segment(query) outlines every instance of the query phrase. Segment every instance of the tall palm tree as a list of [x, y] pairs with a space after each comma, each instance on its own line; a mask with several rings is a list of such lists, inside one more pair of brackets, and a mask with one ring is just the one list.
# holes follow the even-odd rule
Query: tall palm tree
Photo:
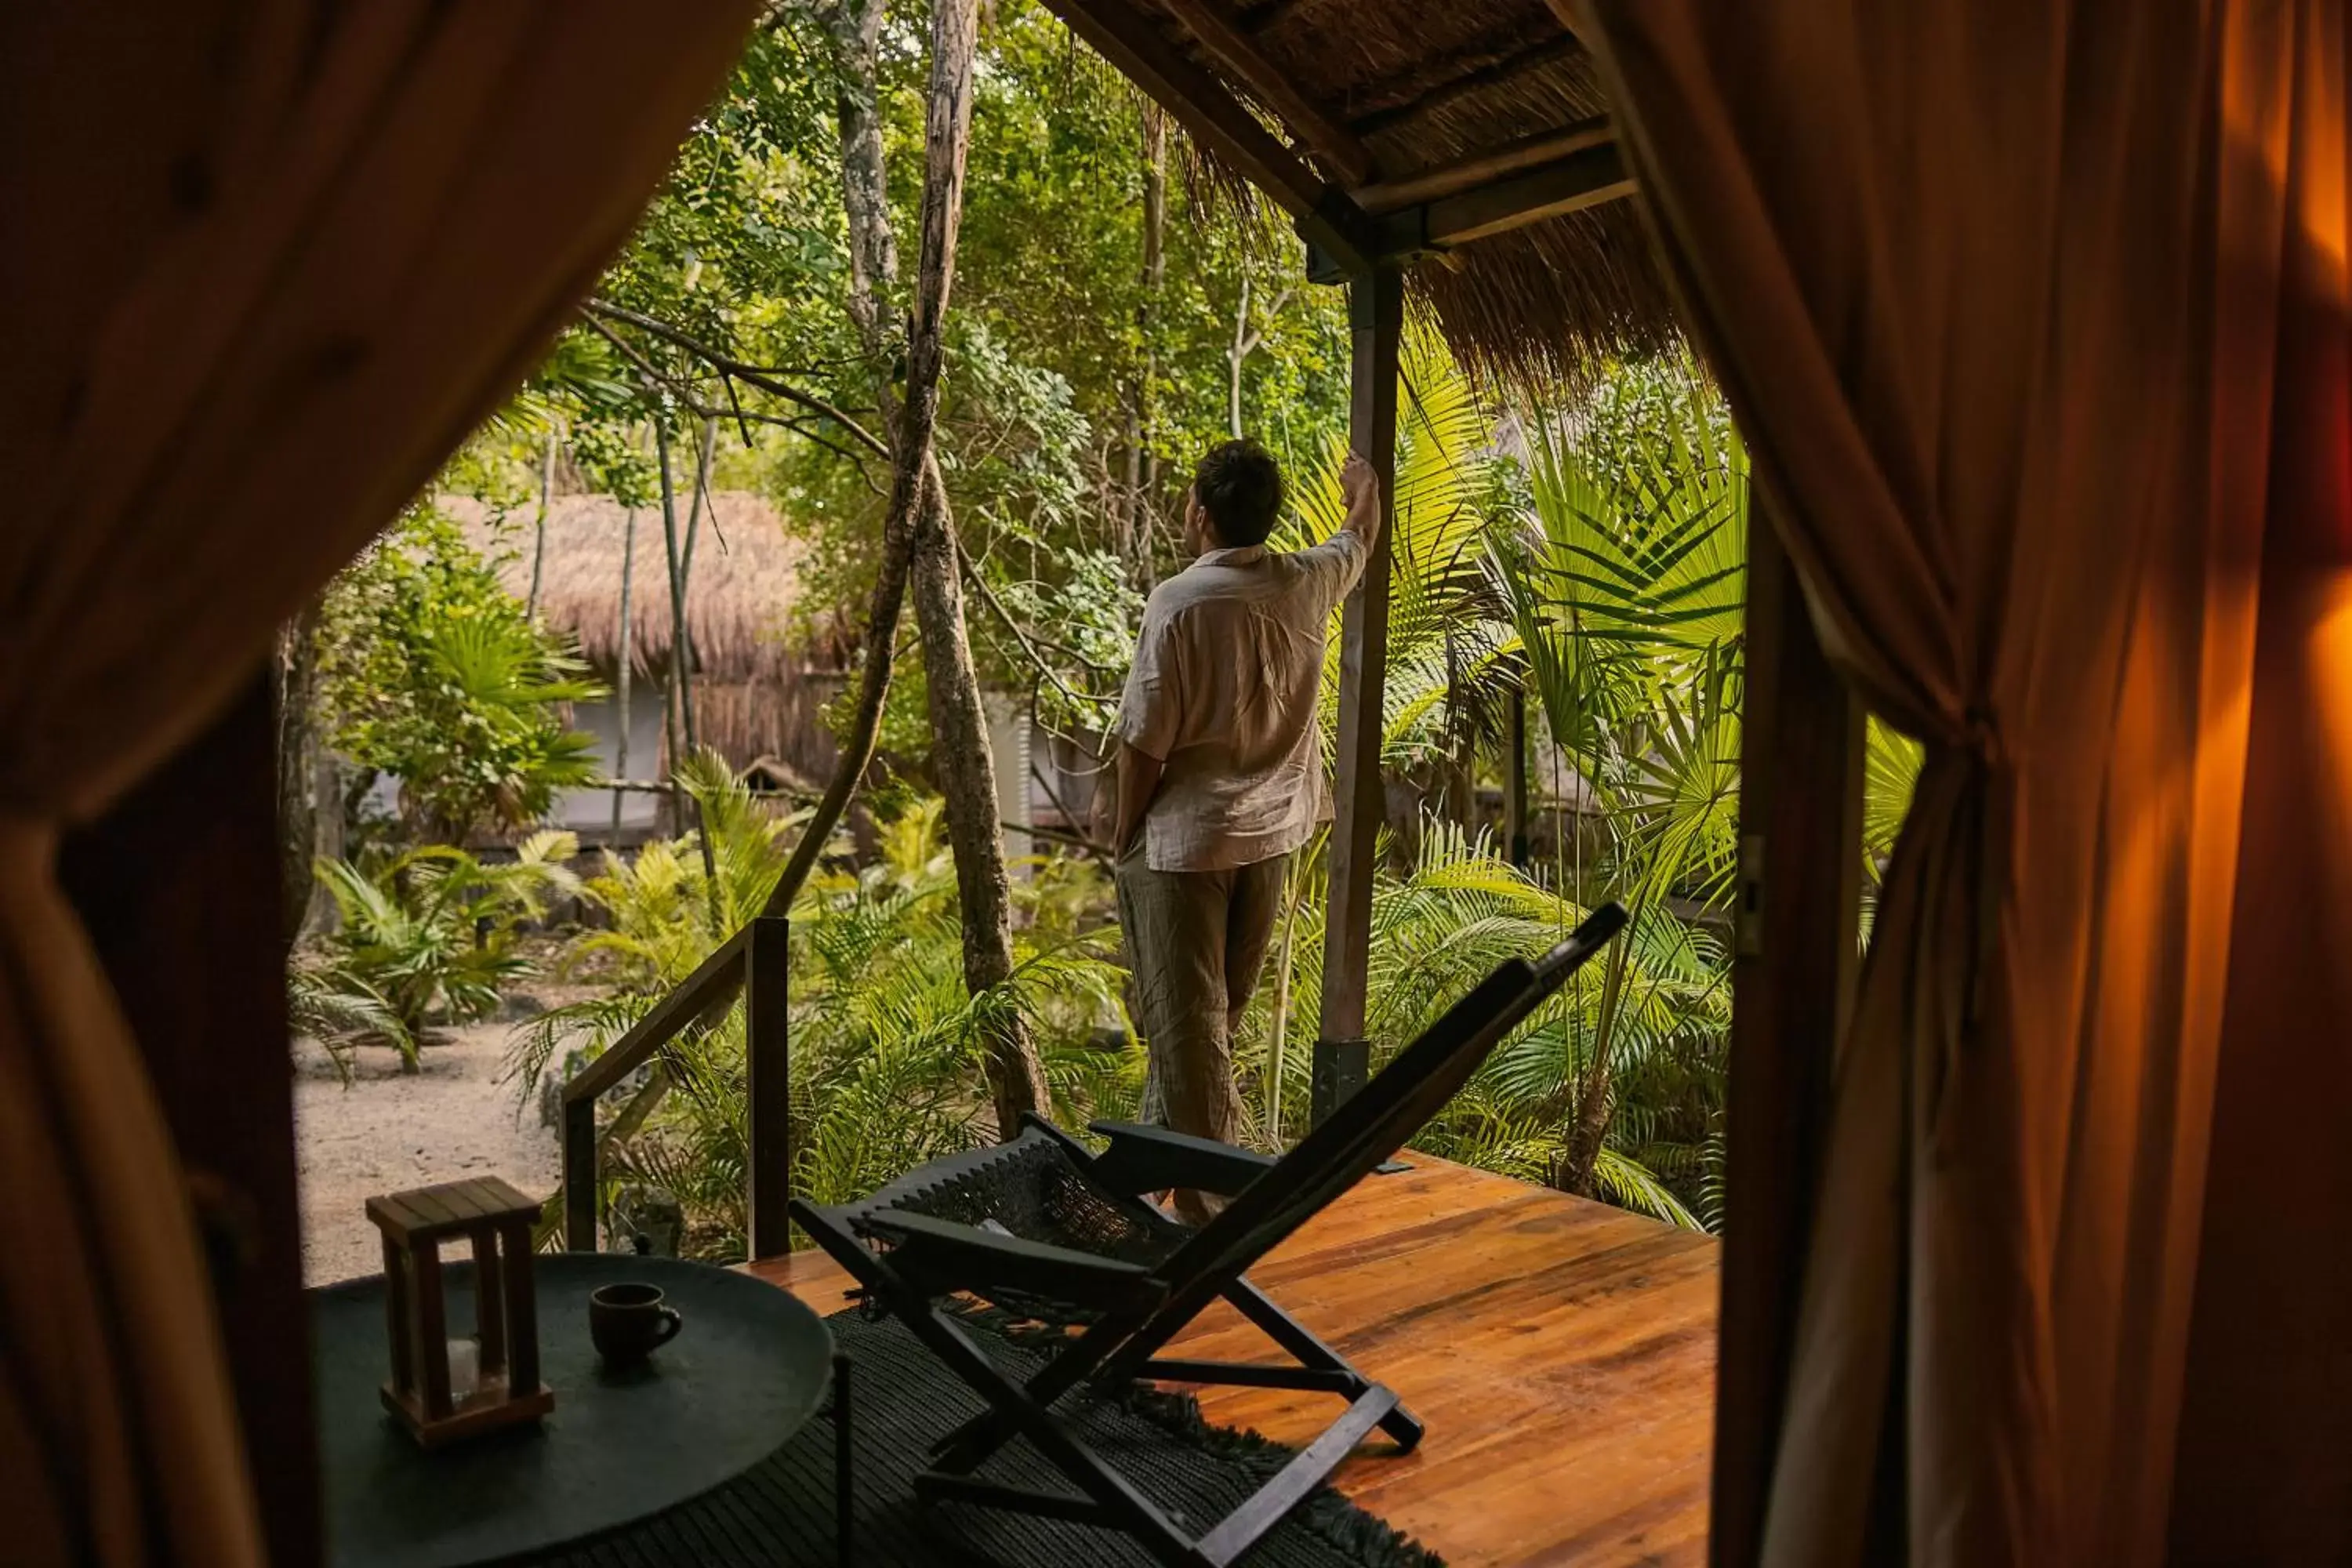
[[[1527, 679], [1595, 832], [1562, 843], [1562, 879], [1625, 902], [1638, 929], [1681, 949], [1679, 968], [1703, 967], [1721, 982], [1719, 953], [1707, 922], [1727, 910], [1736, 857], [1748, 477], [1745, 451], [1698, 377], [1654, 368], [1619, 377], [1575, 416], [1538, 427], [1531, 442], [1528, 519], [1497, 537], [1493, 569], [1517, 630]], [[1619, 1102], [1621, 1055], [1649, 1000], [1622, 945], [1606, 962], [1590, 1047], [1542, 1102], [1570, 1127], [1553, 1179], [1570, 1192], [1593, 1192]]]

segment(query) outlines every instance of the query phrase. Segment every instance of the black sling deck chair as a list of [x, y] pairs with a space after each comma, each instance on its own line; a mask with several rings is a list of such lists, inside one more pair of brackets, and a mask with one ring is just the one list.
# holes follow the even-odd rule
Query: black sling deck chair
[[[1503, 1038], [1623, 926], [1624, 910], [1608, 903], [1539, 961], [1506, 961], [1280, 1160], [1152, 1127], [1097, 1121], [1109, 1146], [1099, 1155], [1034, 1116], [1011, 1142], [935, 1160], [857, 1204], [822, 1208], [794, 1199], [795, 1219], [864, 1286], [869, 1303], [899, 1318], [944, 1363], [988, 1401], [988, 1409], [940, 1440], [916, 1482], [919, 1498], [1021, 1510], [1126, 1531], [1166, 1564], [1221, 1568], [1235, 1560], [1318, 1485], [1376, 1426], [1409, 1452], [1423, 1429], [1391, 1390], [1370, 1381], [1255, 1288], [1244, 1272], [1402, 1147], [1462, 1088]], [[1083, 1382], [1116, 1389], [1144, 1380], [1267, 1386], [1329, 1393], [1349, 1400], [1346, 1411], [1231, 1514], [1197, 1537], [1190, 1535], [1053, 1415], [1051, 1405]], [[1060, 1339], [1058, 1352], [1024, 1383], [1002, 1371], [942, 1300], [976, 1295], [1019, 1316], [1084, 1327]], [[1289, 1364], [1238, 1364], [1160, 1358], [1157, 1352], [1221, 1296], [1288, 1355]], [[1025, 1437], [1080, 1489], [1076, 1497], [998, 1484], [973, 1472], [1014, 1437]], [[1227, 1206], [1198, 1230], [1178, 1224], [1142, 1197], [1173, 1187], [1226, 1195]]]

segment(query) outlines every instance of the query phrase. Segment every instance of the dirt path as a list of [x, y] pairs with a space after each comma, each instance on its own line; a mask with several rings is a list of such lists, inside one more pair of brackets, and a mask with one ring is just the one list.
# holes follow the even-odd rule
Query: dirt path
[[498, 1022], [457, 1028], [423, 1050], [420, 1074], [403, 1076], [394, 1052], [374, 1048], [360, 1051], [352, 1085], [344, 1089], [326, 1052], [310, 1041], [299, 1042], [296, 1054], [296, 1102], [306, 1282], [316, 1285], [381, 1270], [381, 1243], [362, 1207], [368, 1196], [473, 1175], [498, 1175], [534, 1196], [552, 1192], [560, 1180], [560, 1152], [555, 1131], [540, 1126], [535, 1106], [517, 1119], [514, 1086], [498, 1081], [510, 1025]]

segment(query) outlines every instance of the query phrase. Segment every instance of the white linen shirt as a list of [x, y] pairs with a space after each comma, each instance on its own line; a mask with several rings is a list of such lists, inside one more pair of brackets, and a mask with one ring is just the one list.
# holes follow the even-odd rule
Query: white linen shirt
[[1211, 871], [1238, 868], [1285, 854], [1305, 843], [1331, 810], [1317, 720], [1329, 616], [1363, 572], [1369, 548], [1359, 535], [1344, 530], [1321, 545], [1285, 554], [1256, 547], [1211, 550], [1150, 595], [1115, 731], [1119, 739], [1164, 764], [1145, 819], [1147, 865], [1157, 871]]

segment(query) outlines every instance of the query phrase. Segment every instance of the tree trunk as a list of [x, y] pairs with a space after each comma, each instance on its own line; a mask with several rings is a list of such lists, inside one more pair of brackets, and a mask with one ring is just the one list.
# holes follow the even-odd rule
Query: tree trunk
[[[719, 424], [716, 416], [706, 417], [700, 437], [695, 488], [690, 502], [680, 556], [679, 574], [682, 584], [689, 588], [700, 522], [706, 505], [712, 509], [715, 521], [715, 503], [709, 495], [710, 477]], [[690, 716], [692, 684], [690, 668], [681, 683], [682, 700], [689, 704], [688, 726], [690, 738], [695, 733]]]
[[1248, 329], [1252, 283], [1246, 273], [1241, 282], [1234, 335], [1228, 351], [1229, 369], [1229, 435], [1236, 440], [1244, 437], [1244, 363], [1255, 342]]
[[[635, 509], [625, 510], [619, 604], [618, 649], [615, 703], [618, 728], [613, 776], [617, 780], [628, 777], [632, 717], [632, 612]], [[614, 789], [610, 828], [614, 842], [619, 841], [625, 791]]]
[[[331, 748], [321, 742], [312, 746], [314, 759], [312, 837], [316, 858], [344, 859], [347, 847], [347, 787], [341, 763]], [[331, 897], [325, 897], [314, 882], [308, 891], [308, 910], [304, 922], [304, 930], [329, 933], [339, 929], [340, 912]]]
[[318, 678], [317, 633], [322, 602], [315, 596], [281, 629], [273, 669], [278, 748], [278, 827], [280, 850], [281, 932], [289, 951], [304, 928], [316, 889], [314, 862], [318, 853], [317, 781], [319, 743], [315, 725]]
[[[1246, 273], [1242, 279], [1234, 335], [1228, 349], [1229, 373], [1229, 432], [1235, 440], [1246, 435], [1244, 416], [1244, 369], [1247, 359], [1262, 345], [1264, 332], [1250, 326], [1253, 285]], [[1286, 288], [1277, 293], [1264, 313], [1269, 323], [1281, 311], [1293, 291]]]
[[532, 563], [526, 609], [527, 614], [535, 617], [541, 589], [546, 523], [551, 503], [558, 446], [557, 431], [551, 427], [546, 437], [542, 458], [540, 496], [535, 517]]
[[1594, 1173], [1613, 1114], [1613, 1079], [1611, 1059], [1627, 977], [1629, 940], [1612, 948], [1605, 972], [1591, 1057], [1579, 1079], [1575, 1117], [1554, 1185], [1563, 1191], [1586, 1198], [1592, 1195]]
[[[1009, 878], [1003, 850], [997, 787], [988, 724], [964, 621], [953, 518], [935, 464], [931, 466], [917, 525], [912, 577], [917, 617], [921, 633], [933, 736], [932, 758], [945, 796], [947, 826], [957, 873], [965, 981], [972, 995], [1004, 984], [1013, 973]], [[1024, 1018], [1009, 1007], [999, 1012], [987, 1058], [1000, 1137], [1013, 1136], [1024, 1111], [1045, 1112], [1050, 1106], [1047, 1087]]]
[[[958, 729], [939, 728], [948, 788], [948, 815], [961, 899], [967, 984], [975, 994], [1010, 975], [1009, 889], [1004, 871], [984, 718], [962, 616], [955, 538], [933, 449], [946, 310], [951, 294], [969, 135], [977, 0], [940, 0], [935, 5], [918, 274], [905, 357], [905, 384], [892, 428], [893, 480], [865, 648], [858, 709], [840, 765], [767, 907], [783, 913], [807, 875], [872, 756], [887, 689], [896, 633], [908, 576], [917, 574], [934, 723], [943, 712]], [[845, 58], [845, 77], [863, 73], [842, 95], [845, 187], [854, 255], [852, 313], [874, 350], [883, 348], [880, 325], [887, 319], [877, 297], [888, 281], [894, 256], [880, 176], [879, 127], [870, 113], [875, 32], [859, 30], [859, 16], [846, 3], [834, 16], [834, 37]], [[1043, 1073], [1024, 1028], [1016, 1024], [992, 1044], [987, 1066], [1002, 1134], [1017, 1129], [1019, 1111], [1045, 1106]], [[916, 540], [927, 534], [929, 567], [915, 572]], [[970, 797], [971, 756], [975, 755], [984, 806]], [[864, 136], [872, 139], [871, 151], [851, 144]]]
[[673, 640], [668, 666], [671, 701], [666, 702], [666, 721], [675, 714], [671, 742], [670, 770], [672, 807], [681, 832], [688, 825], [689, 805], [704, 873], [709, 928], [715, 941], [724, 939], [725, 931], [714, 848], [698, 801], [691, 803], [677, 781], [680, 762], [698, 750], [692, 700], [691, 671], [694, 661], [686, 605], [690, 559], [682, 551], [677, 518], [670, 443], [667, 425], [656, 424], [659, 468]]
[[1143, 359], [1131, 392], [1127, 421], [1127, 465], [1125, 509], [1131, 581], [1148, 589], [1153, 578], [1153, 511], [1150, 499], [1158, 479], [1151, 447], [1153, 429], [1152, 384], [1157, 374], [1154, 332], [1165, 271], [1167, 117], [1154, 105], [1143, 109], [1144, 153], [1141, 226], [1141, 292], [1136, 312]]
[[894, 453], [893, 479], [863, 643], [857, 700], [829, 784], [761, 911], [768, 916], [784, 916], [818, 860], [874, 758], [888, 691], [910, 565], [919, 478], [904, 459], [903, 433], [891, 407], [887, 299], [897, 281], [897, 249], [889, 215], [877, 81], [884, 0], [834, 0], [824, 19], [835, 53], [838, 132], [852, 268], [847, 310], [875, 371], [885, 430]]
[[851, 285], [848, 310], [870, 355], [877, 352], [889, 332], [888, 303], [898, 276], [895, 234], [888, 219], [887, 175], [878, 96], [878, 47], [886, 13], [885, 0], [834, 0], [824, 19], [836, 55], [837, 115], [845, 204], [849, 223]]

